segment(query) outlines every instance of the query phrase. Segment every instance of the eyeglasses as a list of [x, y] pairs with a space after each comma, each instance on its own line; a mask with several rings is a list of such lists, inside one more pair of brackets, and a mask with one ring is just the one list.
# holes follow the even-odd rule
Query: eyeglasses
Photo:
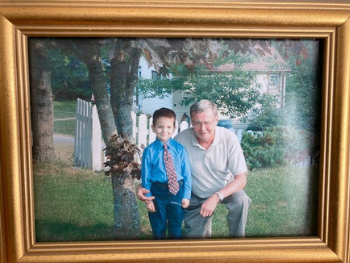
[[199, 122], [193, 122], [192, 124], [194, 128], [201, 128], [204, 124], [204, 128], [205, 126], [206, 128], [211, 126], [214, 122], [216, 120], [211, 120], [213, 121]]

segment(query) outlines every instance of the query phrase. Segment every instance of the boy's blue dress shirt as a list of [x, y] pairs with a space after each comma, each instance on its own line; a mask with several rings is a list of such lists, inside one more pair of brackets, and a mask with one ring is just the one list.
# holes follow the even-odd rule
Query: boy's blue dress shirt
[[[141, 171], [142, 183], [142, 187], [150, 191], [150, 189], [152, 182], [168, 183], [168, 181], [163, 158], [164, 152], [163, 143], [157, 139], [147, 147], [145, 149], [142, 156], [142, 167]], [[183, 180], [184, 186], [184, 199], [191, 199], [191, 185], [192, 185], [190, 164], [186, 149], [180, 144], [171, 138], [167, 142], [168, 149], [172, 157], [176, 172], [178, 181]], [[152, 192], [145, 195], [148, 196], [152, 196]]]

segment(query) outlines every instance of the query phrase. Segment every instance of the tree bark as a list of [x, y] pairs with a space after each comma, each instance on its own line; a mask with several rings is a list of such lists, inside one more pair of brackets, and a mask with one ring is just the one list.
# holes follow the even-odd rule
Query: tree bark
[[[110, 75], [111, 91], [110, 97], [115, 122], [119, 135], [125, 140], [132, 142], [134, 141], [133, 134], [133, 122], [131, 117], [134, 89], [137, 83], [138, 77], [138, 67], [141, 54], [141, 50], [132, 47], [131, 39], [119, 39], [113, 43], [111, 48], [112, 52]], [[112, 180], [114, 199], [114, 221], [115, 231], [117, 239], [138, 239], [141, 233], [140, 220], [134, 189], [134, 180], [130, 178], [130, 174], [116, 175], [112, 175]]]
[[118, 134], [115, 123], [114, 122], [114, 118], [109, 97], [107, 90], [107, 86], [106, 82], [104, 78], [102, 66], [100, 61], [95, 59], [91, 59], [86, 62], [89, 72], [91, 87], [93, 91], [95, 99], [98, 114], [101, 126], [102, 135], [106, 146], [108, 143], [108, 138], [115, 134]]
[[129, 178], [129, 174], [119, 174], [115, 175], [112, 175], [112, 183], [114, 199], [114, 222], [115, 236], [117, 240], [134, 240], [140, 238], [141, 230], [140, 218], [135, 194], [134, 191], [134, 180]]
[[37, 41], [39, 42], [30, 42], [29, 46], [32, 59], [30, 59], [30, 74], [31, 96], [31, 107], [32, 127], [33, 145], [32, 152], [34, 160], [40, 162], [46, 162], [54, 160], [55, 157], [53, 135], [53, 129], [54, 125], [53, 120], [53, 100], [51, 88], [51, 74], [45, 66], [47, 64], [42, 62], [46, 60], [45, 54], [45, 46], [44, 42]]
[[122, 138], [131, 142], [134, 142], [133, 133], [133, 122], [131, 116], [134, 90], [137, 84], [138, 78], [138, 69], [141, 53], [141, 49], [133, 47], [132, 42], [135, 40], [125, 39], [119, 39], [113, 43], [114, 56], [111, 60], [111, 69], [110, 73], [111, 89], [111, 100], [113, 113], [118, 131]]

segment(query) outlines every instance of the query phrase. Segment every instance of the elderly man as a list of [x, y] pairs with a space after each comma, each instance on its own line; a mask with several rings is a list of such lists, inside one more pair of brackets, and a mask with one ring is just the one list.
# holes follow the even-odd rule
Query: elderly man
[[[202, 100], [191, 105], [190, 112], [191, 122], [193, 127], [186, 130], [177, 135], [175, 139], [185, 147], [188, 153], [190, 159], [192, 178], [192, 194], [189, 207], [185, 210], [185, 237], [190, 238], [207, 238], [211, 237], [212, 229], [212, 217], [215, 209], [219, 203], [225, 204], [229, 211], [227, 217], [230, 237], [244, 237], [249, 205], [251, 201], [243, 189], [247, 183], [246, 175], [247, 169], [242, 150], [237, 137], [234, 133], [224, 128], [217, 126], [218, 120], [218, 112], [216, 104], [207, 100]], [[146, 203], [149, 199], [144, 196], [145, 190], [139, 187], [137, 191], [138, 198]]]

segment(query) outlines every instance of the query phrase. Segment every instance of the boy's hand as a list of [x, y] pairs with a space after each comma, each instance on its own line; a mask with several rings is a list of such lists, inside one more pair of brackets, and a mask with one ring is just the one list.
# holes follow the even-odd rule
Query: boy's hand
[[147, 205], [147, 203], [152, 201], [152, 200], [156, 198], [154, 196], [148, 197], [147, 197], [144, 195], [150, 192], [150, 191], [144, 188], [140, 185], [139, 185], [136, 190], [137, 198], [141, 201], [145, 202]]
[[182, 206], [183, 208], [187, 208], [189, 206], [190, 200], [188, 199], [182, 199]]
[[154, 203], [155, 202], [151, 201], [147, 203], [146, 202], [146, 207], [149, 212], [156, 212], [155, 205], [154, 207]]

